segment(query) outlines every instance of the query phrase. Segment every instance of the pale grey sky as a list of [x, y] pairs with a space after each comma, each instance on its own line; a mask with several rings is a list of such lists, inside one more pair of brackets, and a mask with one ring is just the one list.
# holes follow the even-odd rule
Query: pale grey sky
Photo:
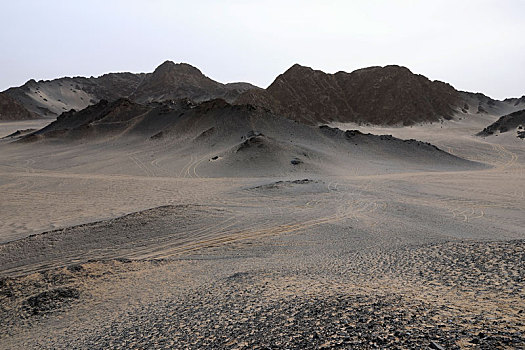
[[73, 0], [0, 0], [0, 90], [20, 85], [29, 79], [49, 79], [65, 76], [94, 76], [117, 71], [149, 72], [165, 60], [191, 63], [212, 78], [222, 82], [247, 81], [265, 88], [279, 74], [296, 62], [331, 73], [341, 70], [348, 71], [374, 65], [400, 64], [430, 78], [448, 82], [458, 89], [485, 93], [494, 98], [517, 97], [525, 94], [525, 0], [427, 1], [307, 1], [248, 1], [232, 0], [228, 1], [104, 0], [77, 1]]

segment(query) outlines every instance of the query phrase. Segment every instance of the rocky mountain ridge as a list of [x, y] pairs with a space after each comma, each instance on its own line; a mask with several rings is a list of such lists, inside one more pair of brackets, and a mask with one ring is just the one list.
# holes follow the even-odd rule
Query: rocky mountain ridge
[[296, 121], [314, 125], [336, 122], [349, 122], [380, 125], [410, 125], [418, 123], [431, 123], [463, 114], [489, 114], [500, 116], [525, 108], [525, 97], [498, 101], [482, 94], [459, 91], [447, 83], [430, 80], [422, 75], [412, 73], [408, 68], [395, 65], [359, 69], [349, 73], [341, 71], [331, 74], [296, 64], [280, 75], [265, 90], [248, 83], [220, 83], [204, 75], [199, 69], [188, 64], [165, 61], [151, 73], [111, 73], [95, 78], [75, 77], [36, 82], [32, 79], [20, 87], [7, 89], [4, 93], [16, 100], [34, 115], [54, 117], [72, 109], [81, 110], [102, 100], [113, 101], [123, 97], [138, 103], [159, 102], [187, 98], [197, 103], [218, 98], [237, 105], [249, 104], [266, 108], [274, 113]]
[[464, 96], [450, 85], [439, 81], [431, 81], [424, 76], [412, 73], [408, 68], [399, 66], [371, 67], [357, 70], [350, 73], [340, 71], [334, 74], [329, 74], [296, 64], [278, 77], [265, 91], [249, 91], [240, 96], [236, 103], [250, 103], [266, 107], [275, 112], [283, 114], [292, 119], [311, 124], [338, 122], [368, 123], [382, 125], [409, 125], [421, 122], [433, 122], [442, 119], [450, 119], [466, 105]]
[[34, 113], [44, 117], [56, 117], [62, 113], [72, 109], [80, 110], [103, 99], [110, 100], [114, 100], [124, 96], [130, 95], [144, 78], [145, 74], [121, 73], [110, 73], [97, 77], [67, 77], [50, 80], [42, 80], [40, 81], [30, 80], [20, 87], [16, 87], [8, 89], [4, 93], [10, 96], [21, 103], [25, 108]]
[[188, 98], [198, 102], [216, 98], [222, 98], [228, 101], [233, 101], [242, 93], [250, 89], [259, 89], [255, 86], [244, 82], [224, 84], [215, 81], [204, 75], [200, 70], [186, 63], [175, 64], [169, 60], [162, 64], [152, 73], [110, 73], [97, 77], [67, 77], [51, 80], [40, 81], [30, 80], [21, 86], [8, 89], [4, 93], [16, 100], [32, 113], [46, 117], [57, 117], [62, 113], [73, 109], [78, 111], [103, 100], [113, 101], [122, 98], [129, 98], [140, 103], [153, 102], [183, 98]]

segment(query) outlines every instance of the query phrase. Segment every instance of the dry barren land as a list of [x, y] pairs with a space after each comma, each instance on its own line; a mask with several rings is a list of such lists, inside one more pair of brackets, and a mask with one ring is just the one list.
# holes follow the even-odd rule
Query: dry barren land
[[[130, 148], [121, 143], [102, 142], [65, 144], [50, 142], [41, 144], [0, 142], [0, 349], [110, 348], [279, 349], [297, 348], [416, 349], [525, 349], [525, 141], [504, 134], [481, 138], [473, 135], [494, 120], [472, 115], [463, 119], [428, 125], [385, 129], [360, 127], [361, 131], [429, 142], [456, 156], [486, 165], [463, 169], [440, 167], [431, 158], [405, 163], [406, 154], [396, 167], [376, 155], [344, 163], [343, 171], [322, 171], [332, 164], [316, 158], [305, 161], [310, 165], [319, 162], [315, 172], [298, 166], [275, 176], [255, 177], [252, 162], [271, 160], [249, 156], [223, 173], [213, 173], [214, 155], [204, 149], [191, 152], [157, 141]], [[7, 134], [7, 124], [0, 124], [1, 134]], [[356, 129], [351, 125], [337, 125], [342, 129]]]

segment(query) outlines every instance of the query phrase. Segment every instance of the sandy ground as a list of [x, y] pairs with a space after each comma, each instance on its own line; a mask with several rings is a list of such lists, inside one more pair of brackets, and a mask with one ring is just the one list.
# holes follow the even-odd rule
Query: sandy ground
[[523, 141], [504, 135], [483, 139], [472, 136], [495, 118], [471, 118], [426, 126], [382, 129], [358, 127], [363, 131], [428, 141], [456, 155], [493, 166], [487, 169], [462, 171], [378, 171], [374, 161], [356, 163], [345, 175], [333, 176], [294, 174], [275, 178], [237, 177], [200, 178], [199, 166], [204, 158], [174, 154], [171, 162], [146, 151], [125, 154], [119, 149], [100, 149], [90, 145], [67, 149], [54, 144], [28, 152], [28, 146], [9, 147], [10, 152], [0, 152], [0, 242], [1, 289], [0, 298], [0, 348], [390, 348], [524, 348], [525, 190]]
[[41, 118], [43, 119], [38, 119], [22, 121], [0, 121], [0, 138], [7, 136], [19, 130], [36, 129], [41, 129], [50, 123], [55, 119], [51, 119]]

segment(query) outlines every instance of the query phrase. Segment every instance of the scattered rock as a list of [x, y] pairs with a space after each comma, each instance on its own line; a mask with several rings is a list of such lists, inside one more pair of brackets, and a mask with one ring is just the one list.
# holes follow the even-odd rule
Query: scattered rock
[[42, 292], [34, 296], [28, 298], [26, 302], [32, 314], [36, 315], [42, 313], [49, 312], [59, 308], [65, 303], [69, 302], [73, 299], [77, 299], [81, 296], [78, 290], [74, 288], [62, 287], [50, 290]]
[[154, 140], [163, 138], [164, 137], [164, 133], [165, 132], [161, 131], [156, 134], [150, 137], [150, 139]]
[[431, 349], [440, 350], [445, 350], [445, 348], [437, 343], [438, 342], [432, 341], [430, 343], [430, 347]]

